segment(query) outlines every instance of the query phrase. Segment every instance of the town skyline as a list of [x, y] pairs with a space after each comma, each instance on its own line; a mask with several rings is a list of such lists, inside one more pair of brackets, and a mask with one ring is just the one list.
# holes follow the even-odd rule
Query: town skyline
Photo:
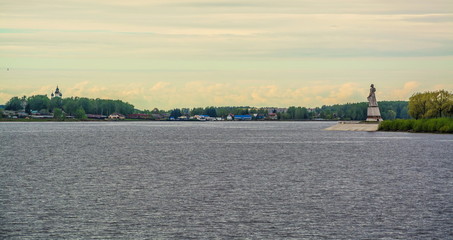
[[43, 0], [26, 4], [0, 0], [0, 103], [5, 104], [12, 96], [50, 94], [58, 84], [64, 97], [76, 96], [91, 98], [120, 99], [135, 105], [139, 109], [157, 108], [166, 109], [187, 107], [222, 106], [284, 107], [291, 106], [317, 107], [327, 105], [366, 101], [370, 84], [375, 84], [377, 101], [407, 100], [413, 93], [441, 89], [453, 91], [453, 5], [452, 1], [437, 0], [415, 4], [405, 1], [341, 1], [280, 1], [278, 5], [269, 1], [221, 1], [214, 3], [208, 1], [174, 0], [165, 2], [136, 0], [127, 2], [119, 1], [59, 1]]

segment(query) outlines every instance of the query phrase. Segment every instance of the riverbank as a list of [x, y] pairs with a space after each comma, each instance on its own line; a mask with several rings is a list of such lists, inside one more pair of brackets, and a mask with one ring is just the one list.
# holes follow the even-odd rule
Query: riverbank
[[335, 125], [325, 129], [325, 130], [330, 131], [368, 131], [372, 132], [373, 131], [377, 131], [379, 126], [377, 122], [375, 123], [367, 123], [355, 121], [345, 121], [343, 122], [339, 122]]
[[155, 120], [137, 119], [129, 119], [117, 120], [97, 119], [68, 119], [62, 120], [50, 118], [46, 119], [36, 119], [16, 118], [17, 119], [9, 118], [2, 118], [4, 119], [0, 119], [0, 122], [103, 122], [122, 121], [135, 121], [139, 122], [144, 121], [164, 121], [162, 120]]
[[0, 118], [0, 122], [75, 122], [82, 121], [77, 119], [71, 119], [61, 120], [50, 118], [42, 119], [38, 119], [28, 118], [30, 119], [24, 118], [2, 118], [1, 120]]
[[419, 120], [411, 119], [406, 119], [386, 120], [380, 123], [378, 130], [381, 131], [398, 131], [413, 132], [436, 133], [453, 133], [453, 118], [435, 118], [431, 119], [417, 119]]

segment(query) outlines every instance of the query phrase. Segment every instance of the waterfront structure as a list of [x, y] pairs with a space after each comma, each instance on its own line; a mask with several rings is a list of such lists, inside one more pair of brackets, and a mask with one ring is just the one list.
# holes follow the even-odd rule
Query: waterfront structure
[[51, 94], [51, 98], [58, 97], [58, 98], [62, 98], [62, 94], [59, 89], [57, 85], [55, 92], [52, 92]]
[[127, 117], [129, 119], [151, 119], [154, 117], [150, 114], [128, 114]]
[[248, 121], [252, 120], [252, 116], [250, 115], [235, 115], [234, 118], [235, 121]]
[[208, 120], [209, 117], [210, 119], [210, 116], [208, 115], [196, 115], [192, 118], [200, 121], [204, 121]]
[[86, 114], [87, 118], [90, 119], [105, 119], [109, 116], [104, 115], [96, 114]]
[[272, 120], [278, 120], [278, 114], [276, 113], [269, 113], [267, 117], [267, 119]]
[[375, 89], [374, 84], [371, 84], [370, 88], [370, 92], [368, 97], [367, 97], [369, 104], [367, 111], [367, 117], [366, 121], [383, 121], [382, 117], [381, 116], [377, 101], [375, 93], [376, 91], [376, 87]]
[[112, 113], [114, 114], [110, 114], [108, 117], [108, 119], [113, 120], [124, 120], [125, 118], [125, 116], [119, 113]]

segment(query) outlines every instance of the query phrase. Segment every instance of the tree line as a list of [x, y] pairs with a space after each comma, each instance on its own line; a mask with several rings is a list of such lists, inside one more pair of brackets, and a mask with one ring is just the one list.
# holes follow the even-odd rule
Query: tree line
[[[265, 116], [271, 113], [276, 113], [279, 120], [310, 120], [314, 119], [337, 120], [364, 120], [367, 116], [368, 103], [364, 102], [360, 103], [337, 104], [329, 106], [325, 105], [321, 107], [313, 108], [290, 106], [283, 112], [277, 110], [276, 107], [274, 112], [271, 108], [256, 108], [247, 106], [237, 107], [213, 107], [213, 106], [202, 108], [203, 107], [189, 109], [187, 108], [177, 108], [170, 110], [170, 117], [177, 118], [184, 115], [188, 116], [203, 115], [207, 115], [213, 117], [225, 117], [230, 114], [237, 115], [244, 115], [248, 114], [253, 115], [263, 115]], [[384, 119], [406, 119], [410, 118], [408, 111], [408, 101], [383, 101], [378, 103], [381, 110], [381, 114]]]
[[[277, 116], [278, 120], [308, 120], [315, 119], [338, 120], [362, 120], [366, 119], [368, 103], [364, 102], [358, 103], [337, 104], [329, 106], [325, 105], [321, 107], [311, 108], [291, 106], [284, 111], [278, 111], [278, 108], [259, 108], [247, 106], [241, 106], [237, 107], [233, 106], [217, 107], [214, 106], [189, 108], [176, 108], [168, 111], [156, 110], [160, 113], [168, 113], [171, 117], [176, 118], [184, 116], [207, 115], [211, 117], [226, 117], [231, 114], [236, 115], [250, 115], [267, 116], [273, 113]], [[124, 115], [135, 113], [141, 113], [148, 114], [155, 113], [155, 111], [143, 110], [142, 111], [135, 109], [133, 105], [119, 100], [93, 99], [81, 97], [57, 98], [50, 99], [45, 95], [36, 95], [29, 97], [13, 97], [5, 104], [5, 110], [12, 110], [16, 111], [25, 110], [28, 114], [33, 111], [37, 111], [42, 114], [52, 114], [56, 115], [65, 114], [81, 118], [86, 114], [93, 114], [108, 115], [114, 113], [120, 113]], [[409, 118], [407, 101], [383, 101], [378, 103], [381, 110], [381, 114], [384, 119], [405, 119]]]
[[416, 93], [411, 96], [409, 100], [409, 114], [415, 119], [441, 118], [442, 117], [453, 117], [453, 94], [445, 90], [439, 90], [437, 91], [431, 91], [420, 93]]
[[[272, 113], [277, 116], [279, 120], [308, 120], [315, 119], [338, 120], [364, 120], [367, 116], [368, 102], [339, 104], [314, 108], [290, 106], [284, 111], [279, 111], [278, 108], [259, 108], [247, 106], [233, 107], [235, 106], [217, 107], [214, 106], [190, 108], [177, 108], [166, 111], [159, 111], [159, 113], [166, 113], [175, 118], [183, 116], [207, 115], [213, 117], [226, 117], [231, 114], [236, 115], [240, 115], [267, 116]], [[29, 97], [23, 96], [22, 98], [16, 97], [11, 98], [5, 105], [5, 110], [13, 110], [17, 111], [24, 110], [28, 113], [36, 110], [42, 114], [61, 114], [66, 114], [81, 118], [86, 114], [93, 114], [108, 115], [114, 113], [120, 113], [124, 115], [135, 113], [143, 113], [148, 114], [152, 112], [148, 110], [135, 110], [133, 105], [120, 100], [94, 99], [79, 97], [59, 98], [57, 97], [49, 99], [46, 95], [36, 95]], [[453, 94], [445, 90], [438, 90], [438, 91], [419, 93], [413, 94], [408, 101], [383, 101], [379, 102], [379, 106], [382, 118], [386, 120], [399, 119], [410, 119], [408, 118], [420, 119], [446, 117], [453, 117]]]
[[177, 118], [181, 116], [207, 115], [211, 117], [222, 117], [224, 118], [231, 114], [236, 115], [260, 114], [267, 114], [268, 112], [267, 108], [256, 108], [248, 106], [241, 106], [237, 107], [231, 106], [219, 107], [209, 106], [204, 108], [202, 107], [196, 107], [191, 109], [189, 108], [177, 108], [170, 110], [170, 117]]
[[387, 120], [380, 123], [379, 130], [388, 131], [401, 131], [422, 132], [453, 133], [453, 94], [445, 90], [440, 90], [436, 91], [431, 91], [420, 93], [415, 93], [410, 97], [408, 105], [408, 112], [413, 119], [403, 120], [399, 119], [395, 120]]
[[79, 97], [60, 98], [56, 97], [49, 99], [47, 95], [35, 95], [28, 97], [24, 96], [21, 98], [17, 97], [13, 97], [5, 104], [5, 110], [19, 111], [23, 110], [28, 113], [37, 112], [41, 114], [65, 114], [73, 116], [77, 118], [83, 118], [87, 114], [92, 114], [109, 115], [113, 113], [120, 113], [126, 115], [134, 112], [134, 105], [119, 100], [99, 99], [100, 98], [94, 99]]

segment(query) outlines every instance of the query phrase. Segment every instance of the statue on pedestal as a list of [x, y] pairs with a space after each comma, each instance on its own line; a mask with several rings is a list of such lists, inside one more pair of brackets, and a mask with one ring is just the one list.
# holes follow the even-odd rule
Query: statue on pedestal
[[376, 98], [375, 91], [376, 93], [376, 87], [375, 89], [374, 84], [371, 84], [370, 92], [368, 97], [367, 97], [369, 104], [367, 112], [367, 117], [366, 121], [381, 121], [383, 120], [380, 114], [380, 112]]
[[378, 106], [377, 104], [376, 95], [375, 97], [376, 88], [374, 88], [374, 84], [371, 84], [370, 92], [368, 97], [367, 98], [369, 102], [369, 106]]

